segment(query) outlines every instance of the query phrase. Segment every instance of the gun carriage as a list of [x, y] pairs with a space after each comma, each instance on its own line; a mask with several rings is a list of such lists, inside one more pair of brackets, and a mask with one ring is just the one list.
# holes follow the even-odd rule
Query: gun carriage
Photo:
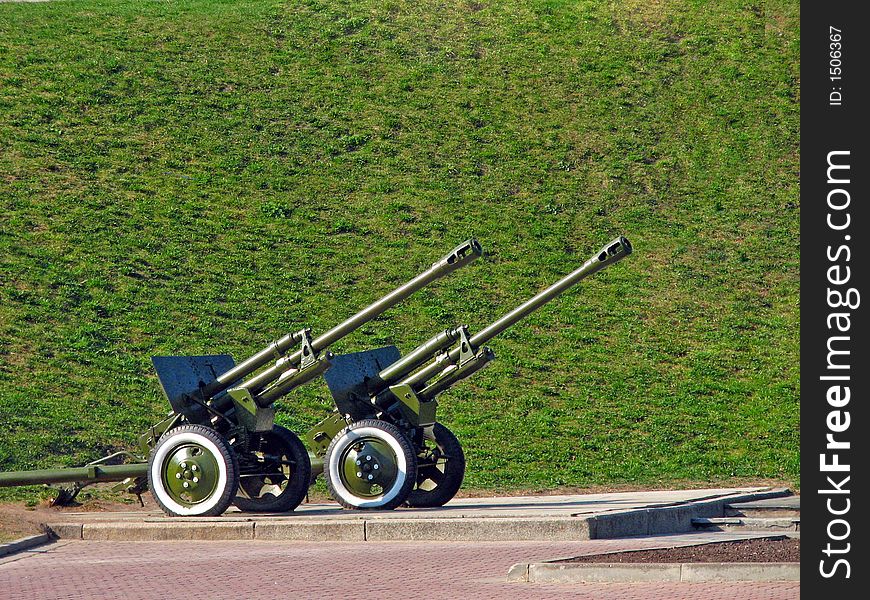
[[[465, 324], [443, 330], [403, 356], [395, 345], [340, 356], [328, 351], [331, 345], [432, 282], [478, 259], [483, 251], [476, 239], [466, 240], [424, 272], [316, 338], [308, 328], [289, 333], [237, 365], [230, 355], [188, 356], [156, 356], [151, 359], [172, 412], [140, 436], [137, 451], [116, 453], [80, 468], [0, 473], [0, 486], [73, 483], [56, 501], [70, 501], [83, 486], [102, 481], [121, 482], [120, 487], [138, 495], [148, 488], [165, 513], [175, 516], [219, 516], [232, 504], [242, 510], [267, 513], [292, 511], [301, 503], [315, 477], [322, 472], [332, 497], [347, 509], [391, 509], [401, 505], [428, 507], [443, 505], [458, 492], [465, 474], [465, 460], [461, 445], [453, 433], [436, 419], [437, 396], [487, 365], [496, 356], [485, 343], [582, 280], [633, 252], [628, 239], [619, 236], [588, 259], [583, 265], [473, 335]], [[322, 374], [336, 406], [333, 412], [301, 437], [275, 423], [275, 401]], [[108, 464], [122, 457], [132, 461], [125, 464]]]

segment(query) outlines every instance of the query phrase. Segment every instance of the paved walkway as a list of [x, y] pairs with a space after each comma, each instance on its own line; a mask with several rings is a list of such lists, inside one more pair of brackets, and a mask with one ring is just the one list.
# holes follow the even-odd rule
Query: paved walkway
[[87, 542], [62, 541], [0, 561], [0, 596], [9, 600], [138, 599], [207, 598], [211, 599], [338, 598], [460, 598], [464, 600], [506, 598], [541, 599], [571, 598], [608, 599], [649, 599], [770, 600], [799, 598], [799, 583], [763, 583], [581, 584], [551, 585], [505, 582], [505, 575], [512, 564], [607, 551], [662, 545], [662, 537], [551, 543], [533, 542], [430, 542], [311, 543], [248, 541], [222, 542]]

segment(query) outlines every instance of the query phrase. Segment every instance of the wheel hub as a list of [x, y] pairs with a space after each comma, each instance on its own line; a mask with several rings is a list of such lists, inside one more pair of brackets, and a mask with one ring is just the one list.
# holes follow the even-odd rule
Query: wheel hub
[[373, 497], [382, 494], [392, 486], [398, 474], [395, 455], [390, 447], [381, 439], [364, 439], [349, 447], [344, 453], [342, 474], [345, 485], [356, 494], [360, 496]]
[[166, 487], [173, 499], [181, 504], [190, 505], [200, 502], [208, 498], [216, 488], [218, 476], [218, 464], [214, 457], [201, 446], [194, 444], [184, 444], [173, 450], [167, 457], [164, 469]]

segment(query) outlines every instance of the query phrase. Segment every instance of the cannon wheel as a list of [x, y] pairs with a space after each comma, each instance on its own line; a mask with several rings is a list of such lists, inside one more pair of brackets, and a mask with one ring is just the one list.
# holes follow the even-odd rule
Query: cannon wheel
[[233, 502], [241, 511], [256, 512], [285, 512], [294, 510], [305, 498], [311, 477], [311, 465], [308, 453], [300, 439], [292, 432], [276, 424], [271, 430], [262, 434], [261, 442], [258, 449], [245, 456], [240, 457], [243, 467], [243, 471], [240, 477], [239, 492]]
[[218, 516], [228, 508], [236, 493], [239, 482], [238, 462], [235, 453], [223, 437], [213, 429], [202, 425], [188, 424], [170, 430], [163, 435], [150, 454], [148, 468], [148, 484], [155, 499], [166, 514], [173, 516]]
[[416, 480], [416, 453], [410, 440], [399, 428], [382, 420], [369, 419], [356, 422], [344, 429], [333, 439], [327, 451], [324, 473], [329, 491], [333, 498], [347, 509], [374, 509], [389, 510], [401, 505], [411, 491]]
[[463, 451], [457, 438], [448, 428], [438, 422], [431, 430], [424, 430], [424, 450], [418, 454], [418, 467], [415, 487], [408, 497], [406, 505], [410, 507], [433, 507], [442, 506], [455, 496], [461, 486], [464, 476], [466, 463]]

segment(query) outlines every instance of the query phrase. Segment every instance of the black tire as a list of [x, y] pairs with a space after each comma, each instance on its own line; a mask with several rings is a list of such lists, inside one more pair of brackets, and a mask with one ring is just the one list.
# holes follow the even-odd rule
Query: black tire
[[242, 469], [238, 493], [233, 502], [240, 510], [248, 512], [288, 512], [294, 510], [306, 496], [311, 476], [311, 465], [308, 453], [300, 439], [292, 432], [276, 424], [271, 430], [262, 434], [262, 442], [257, 452], [241, 457]]
[[435, 507], [442, 506], [452, 499], [459, 490], [463, 482], [466, 464], [463, 450], [456, 436], [446, 427], [439, 423], [435, 423], [431, 434], [423, 434], [427, 449], [418, 455], [418, 465], [415, 486], [407, 498], [406, 505], [410, 507]]
[[399, 428], [382, 420], [366, 419], [354, 423], [342, 430], [332, 441], [327, 451], [324, 473], [330, 495], [345, 508], [369, 510], [389, 510], [401, 505], [406, 499], [416, 482], [416, 453], [410, 440]]
[[170, 516], [218, 516], [228, 508], [236, 494], [239, 482], [239, 471], [237, 458], [234, 451], [223, 437], [213, 429], [202, 425], [188, 424], [167, 431], [150, 453], [148, 467], [148, 484], [154, 498], [163, 511]]

